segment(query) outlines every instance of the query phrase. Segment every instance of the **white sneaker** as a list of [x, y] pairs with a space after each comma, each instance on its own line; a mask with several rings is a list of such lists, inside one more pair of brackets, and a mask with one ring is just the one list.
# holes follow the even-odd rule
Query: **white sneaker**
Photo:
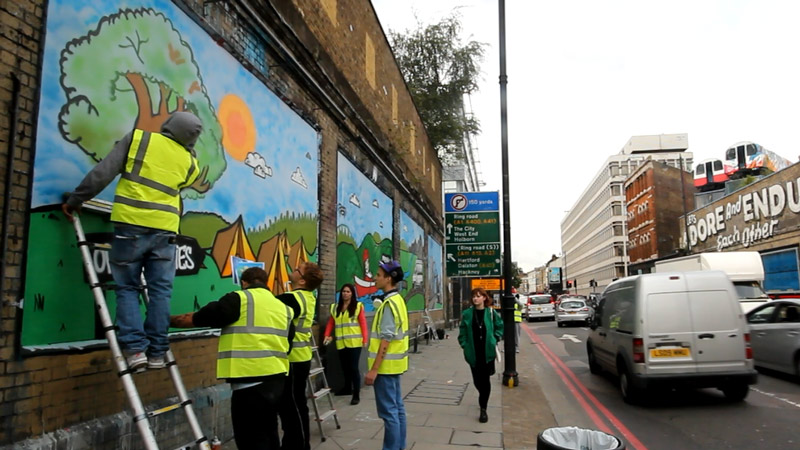
[[144, 352], [138, 352], [136, 353], [128, 354], [126, 357], [126, 361], [130, 370], [136, 370], [144, 367], [148, 364], [148, 359]]
[[159, 356], [151, 356], [147, 357], [147, 365], [148, 369], [162, 369], [166, 367], [166, 359], [164, 354]]

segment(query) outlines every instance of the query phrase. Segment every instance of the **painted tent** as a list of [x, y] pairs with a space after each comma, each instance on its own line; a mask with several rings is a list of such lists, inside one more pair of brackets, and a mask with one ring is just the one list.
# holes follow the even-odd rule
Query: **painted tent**
[[[203, 121], [204, 129], [195, 147], [200, 169], [198, 181], [182, 192], [183, 207], [178, 254], [178, 270], [173, 293], [172, 314], [194, 310], [231, 290], [230, 255], [263, 261], [269, 266], [272, 286], [285, 286], [288, 268], [300, 261], [317, 259], [319, 137], [316, 131], [215, 42], [192, 19], [167, 0], [114, 1], [90, 0], [80, 2], [80, 9], [73, 0], [49, 0], [34, 165], [25, 297], [36, 300], [24, 303], [22, 342], [26, 347], [90, 340], [98, 338], [91, 294], [83, 279], [80, 258], [70, 224], [59, 211], [62, 193], [74, 189], [88, 171], [110, 151], [116, 141], [135, 128], [157, 132], [170, 113], [181, 110], [193, 112]], [[112, 231], [107, 213], [82, 213], [87, 234]], [[93, 255], [96, 268], [107, 270], [108, 255], [97, 249]], [[111, 202], [114, 190], [114, 181], [97, 198]], [[112, 292], [109, 307], [114, 312]]]
[[383, 293], [375, 285], [374, 278], [380, 263], [392, 259], [393, 243], [392, 239], [393, 221], [393, 204], [391, 199], [386, 195], [349, 160], [340, 152], [338, 158], [337, 229], [337, 260], [336, 281], [337, 291], [345, 282], [355, 285], [357, 298], [363, 303], [366, 311], [372, 311], [372, 297]]

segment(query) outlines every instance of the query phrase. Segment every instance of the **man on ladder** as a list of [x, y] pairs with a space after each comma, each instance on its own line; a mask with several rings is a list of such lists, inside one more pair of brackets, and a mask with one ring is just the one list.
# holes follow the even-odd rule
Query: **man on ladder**
[[[121, 173], [121, 178], [117, 184], [111, 218], [114, 225], [114, 237], [110, 254], [111, 270], [116, 286], [118, 340], [125, 355], [128, 366], [133, 370], [147, 366], [154, 369], [166, 367], [165, 355], [168, 349], [169, 304], [175, 272], [175, 242], [180, 220], [180, 190], [192, 184], [199, 175], [198, 165], [193, 153], [193, 147], [202, 131], [202, 122], [190, 112], [175, 112], [165, 121], [159, 133], [135, 129], [117, 142], [111, 152], [91, 170], [62, 206], [63, 211], [72, 221], [72, 213], [80, 210], [82, 203], [94, 197]], [[142, 288], [141, 276], [143, 269], [149, 298], [146, 320], [142, 323], [139, 305], [139, 295]]]
[[231, 417], [236, 445], [239, 450], [276, 450], [280, 448], [277, 419], [277, 413], [285, 384], [289, 383], [289, 355], [293, 354], [291, 344], [295, 334], [292, 309], [280, 301], [266, 288], [267, 274], [263, 269], [255, 267], [243, 271], [241, 278], [242, 290], [231, 292], [214, 302], [209, 303], [196, 312], [170, 317], [170, 325], [180, 328], [205, 327], [222, 328], [218, 345], [217, 378], [225, 379], [230, 383], [233, 392], [231, 400]]
[[288, 306], [295, 310], [294, 322], [295, 332], [292, 352], [289, 357], [290, 369], [279, 411], [283, 431], [282, 450], [310, 450], [310, 441], [309, 409], [307, 402], [306, 388], [310, 370], [312, 357], [311, 338], [312, 326], [316, 308], [316, 299], [313, 292], [320, 286], [323, 280], [322, 271], [316, 263], [305, 262], [298, 265], [289, 276], [292, 290], [277, 297]]

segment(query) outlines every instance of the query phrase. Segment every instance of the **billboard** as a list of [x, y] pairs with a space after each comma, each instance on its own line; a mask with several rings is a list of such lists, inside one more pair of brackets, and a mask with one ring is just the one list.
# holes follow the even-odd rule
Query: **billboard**
[[551, 284], [560, 284], [561, 282], [561, 268], [559, 267], [549, 267], [548, 270], [548, 282]]

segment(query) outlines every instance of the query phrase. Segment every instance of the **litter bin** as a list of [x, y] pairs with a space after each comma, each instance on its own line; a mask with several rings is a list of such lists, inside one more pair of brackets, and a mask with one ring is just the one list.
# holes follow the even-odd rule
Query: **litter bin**
[[602, 431], [583, 429], [576, 427], [556, 427], [546, 429], [539, 433], [537, 437], [537, 450], [624, 450], [625, 446], [621, 439]]

